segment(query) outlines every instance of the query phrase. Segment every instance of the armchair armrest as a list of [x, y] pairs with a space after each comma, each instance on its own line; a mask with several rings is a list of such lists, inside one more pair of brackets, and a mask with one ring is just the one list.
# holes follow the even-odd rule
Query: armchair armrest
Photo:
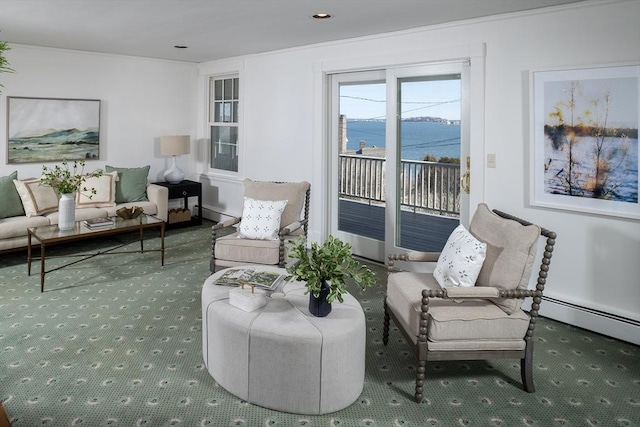
[[241, 219], [240, 217], [235, 217], [223, 222], [219, 222], [212, 226], [212, 230], [215, 231], [223, 229], [239, 223]]
[[285, 227], [279, 232], [280, 236], [290, 235], [293, 232], [301, 228], [307, 223], [307, 219], [305, 219], [293, 223], [288, 225]]
[[474, 286], [472, 287], [449, 287], [438, 290], [430, 290], [426, 289], [422, 291], [422, 298], [428, 298], [462, 299], [469, 298], [473, 299], [494, 298], [502, 298], [523, 299], [529, 297], [542, 296], [541, 292], [537, 290], [506, 290], [494, 287], [484, 286]]
[[498, 298], [500, 295], [500, 289], [494, 287], [478, 286], [474, 286], [472, 287], [454, 287], [444, 288], [444, 296], [452, 299], [473, 298]]
[[388, 257], [389, 261], [397, 260], [411, 262], [437, 262], [441, 252], [424, 252], [412, 251], [403, 253], [391, 254]]
[[387, 265], [389, 273], [394, 270], [395, 261], [416, 262], [437, 262], [441, 252], [427, 252], [409, 251], [411, 252], [397, 253], [388, 255], [388, 260]]

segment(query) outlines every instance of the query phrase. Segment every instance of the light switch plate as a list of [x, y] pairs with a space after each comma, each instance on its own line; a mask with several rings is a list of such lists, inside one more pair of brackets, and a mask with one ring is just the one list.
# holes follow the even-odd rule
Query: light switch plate
[[487, 167], [490, 168], [495, 168], [496, 166], [496, 155], [492, 153], [488, 153], [490, 154], [487, 154]]

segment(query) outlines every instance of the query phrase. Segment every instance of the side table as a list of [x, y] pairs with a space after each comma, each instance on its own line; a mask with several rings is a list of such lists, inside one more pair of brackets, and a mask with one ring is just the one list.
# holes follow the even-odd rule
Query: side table
[[191, 218], [187, 221], [175, 222], [168, 221], [166, 225], [168, 229], [185, 226], [198, 225], [202, 225], [202, 184], [199, 182], [188, 180], [184, 180], [176, 185], [168, 182], [155, 182], [155, 184], [168, 188], [168, 200], [182, 198], [184, 201], [183, 207], [188, 210], [189, 206], [189, 197], [198, 197], [197, 206], [197, 214], [195, 215], [191, 214]]

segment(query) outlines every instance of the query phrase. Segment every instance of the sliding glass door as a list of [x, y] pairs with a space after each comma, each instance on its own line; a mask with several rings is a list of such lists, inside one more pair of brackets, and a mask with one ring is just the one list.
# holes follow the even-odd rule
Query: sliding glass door
[[384, 262], [385, 254], [393, 250], [406, 249], [425, 251], [439, 251], [451, 230], [458, 225], [461, 209], [467, 209], [460, 188], [460, 163], [464, 150], [464, 64], [459, 63], [331, 75], [331, 158], [332, 172], [330, 181], [331, 233], [352, 243], [354, 254]]

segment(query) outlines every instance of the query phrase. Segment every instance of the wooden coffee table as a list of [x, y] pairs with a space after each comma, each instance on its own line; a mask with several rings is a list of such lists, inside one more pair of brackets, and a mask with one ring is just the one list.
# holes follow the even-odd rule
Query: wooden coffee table
[[[124, 219], [117, 217], [112, 218], [116, 222], [111, 226], [92, 229], [87, 227], [82, 221], [77, 221], [71, 230], [60, 230], [57, 225], [40, 226], [28, 228], [28, 242], [27, 263], [28, 275], [31, 275], [31, 264], [33, 259], [40, 259], [40, 280], [41, 292], [44, 291], [45, 278], [46, 274], [97, 256], [105, 254], [134, 253], [144, 253], [144, 229], [160, 228], [161, 238], [161, 248], [149, 250], [146, 252], [161, 251], [161, 265], [164, 266], [164, 249], [165, 221], [150, 215], [144, 214], [134, 219]], [[74, 254], [65, 256], [81, 257], [81, 258], [49, 270], [45, 268], [47, 246], [60, 243], [69, 243], [87, 239], [98, 239], [108, 236], [123, 234], [133, 232], [139, 232], [140, 250], [115, 251], [132, 242], [123, 243], [109, 249], [88, 254]], [[32, 257], [32, 245], [34, 240], [40, 243], [40, 256]]]

